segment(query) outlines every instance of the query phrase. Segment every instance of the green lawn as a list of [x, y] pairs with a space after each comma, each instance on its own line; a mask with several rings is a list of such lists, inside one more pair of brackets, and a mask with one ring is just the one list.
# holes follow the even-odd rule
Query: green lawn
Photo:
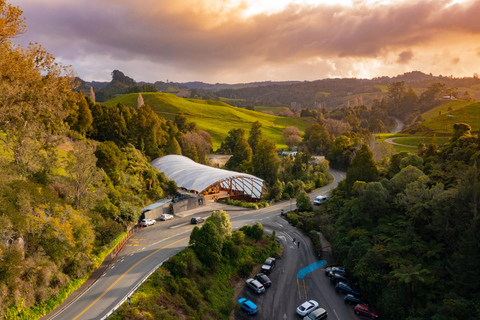
[[[287, 148], [281, 131], [288, 126], [296, 126], [302, 131], [315, 120], [308, 118], [282, 117], [262, 113], [241, 108], [236, 108], [221, 101], [209, 101], [197, 99], [188, 99], [180, 98], [172, 94], [164, 93], [142, 93], [145, 104], [149, 105], [158, 115], [168, 119], [174, 119], [176, 114], [183, 113], [190, 122], [196, 122], [198, 128], [207, 131], [212, 136], [213, 148], [217, 149], [227, 135], [228, 131], [234, 128], [243, 128], [248, 133], [253, 122], [258, 121], [263, 125], [262, 131], [265, 137], [272, 139], [277, 142], [277, 148]], [[138, 95], [137, 93], [131, 93], [118, 98], [107, 101], [105, 105], [115, 105], [121, 102], [125, 105], [136, 107]]]

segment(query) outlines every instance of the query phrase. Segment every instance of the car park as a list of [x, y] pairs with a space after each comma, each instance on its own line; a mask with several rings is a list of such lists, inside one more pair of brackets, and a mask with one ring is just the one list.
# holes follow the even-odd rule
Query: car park
[[191, 224], [197, 224], [205, 222], [203, 221], [205, 220], [201, 217], [195, 217], [191, 218]]
[[240, 303], [242, 309], [246, 312], [251, 315], [257, 314], [259, 310], [258, 307], [251, 301], [246, 299], [246, 298], [242, 298], [238, 300], [238, 303]]
[[319, 308], [314, 310], [304, 317], [303, 320], [322, 320], [327, 319], [328, 315], [327, 311], [326, 310], [322, 308]]
[[344, 298], [345, 303], [347, 303], [351, 305], [363, 304], [368, 305], [362, 300], [361, 296], [357, 296], [350, 294], [346, 294]]
[[321, 196], [317, 196], [313, 201], [313, 204], [316, 205], [320, 205], [325, 202], [328, 198], [328, 196], [326, 195], [319, 195]]
[[296, 312], [301, 316], [305, 316], [320, 306], [319, 305], [315, 300], [309, 300], [305, 302], [298, 307], [297, 306]]
[[247, 287], [248, 287], [253, 291], [256, 293], [261, 293], [265, 291], [265, 287], [257, 280], [253, 279], [247, 279], [246, 282]]
[[366, 305], [362, 304], [357, 304], [354, 310], [357, 315], [365, 316], [366, 317], [373, 319], [377, 319], [378, 317], [378, 313], [372, 308]]
[[357, 289], [352, 287], [345, 283], [341, 282], [337, 283], [335, 290], [344, 294], [350, 294], [358, 296], [360, 295], [360, 293]]
[[173, 215], [169, 214], [162, 214], [160, 218], [160, 220], [165, 221], [171, 219], [173, 219]]
[[266, 288], [270, 287], [272, 283], [268, 276], [263, 273], [259, 273], [255, 275], [254, 279], [260, 282]]
[[144, 226], [150, 226], [155, 224], [156, 222], [155, 220], [151, 219], [142, 219], [141, 221], [141, 225]]
[[268, 257], [270, 258], [267, 258], [263, 265], [262, 264], [261, 271], [266, 274], [267, 274], [271, 272], [274, 268], [275, 267], [276, 259], [272, 257]]

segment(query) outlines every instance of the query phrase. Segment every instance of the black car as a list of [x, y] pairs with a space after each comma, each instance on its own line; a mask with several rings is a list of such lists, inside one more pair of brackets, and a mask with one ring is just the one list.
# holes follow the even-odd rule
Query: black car
[[272, 282], [268, 277], [268, 276], [263, 273], [259, 273], [255, 275], [254, 279], [257, 280], [265, 286], [266, 288], [271, 286]]
[[329, 274], [331, 282], [337, 284], [335, 283], [342, 282], [348, 284], [352, 284], [352, 282], [346, 277], [340, 274], [330, 272], [330, 274]]
[[365, 303], [361, 297], [362, 296], [351, 295], [353, 294], [346, 294], [344, 298], [345, 303], [350, 303], [348, 304], [352, 305], [362, 304], [369, 305]]
[[271, 272], [275, 266], [276, 259], [271, 257], [268, 257], [262, 266], [261, 269], [262, 272], [266, 274]]
[[348, 284], [341, 282], [340, 282], [336, 284], [336, 288], [335, 288], [337, 292], [340, 292], [344, 294], [350, 294], [355, 296], [359, 296], [360, 294], [359, 290], [356, 287], [350, 286]]
[[191, 218], [191, 224], [197, 224], [205, 222], [203, 221], [205, 220], [201, 217], [195, 217]]

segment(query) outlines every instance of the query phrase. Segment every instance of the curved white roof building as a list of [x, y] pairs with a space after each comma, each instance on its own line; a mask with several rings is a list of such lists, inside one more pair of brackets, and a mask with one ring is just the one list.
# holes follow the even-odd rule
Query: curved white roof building
[[165, 173], [170, 180], [175, 180], [178, 187], [183, 189], [200, 193], [206, 193], [210, 190], [225, 190], [230, 192], [230, 195], [241, 193], [254, 199], [260, 199], [264, 188], [265, 182], [261, 179], [252, 175], [238, 172], [225, 170], [204, 165], [195, 162], [187, 157], [178, 155], [168, 155], [156, 159], [151, 162], [152, 166]]

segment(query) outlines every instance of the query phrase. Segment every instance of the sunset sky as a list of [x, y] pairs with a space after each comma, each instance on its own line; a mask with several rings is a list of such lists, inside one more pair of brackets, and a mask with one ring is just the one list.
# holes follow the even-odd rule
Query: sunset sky
[[80, 77], [86, 80], [111, 81], [111, 70], [117, 69], [138, 81], [202, 81], [212, 83], [232, 83], [257, 81], [312, 80], [336, 77], [369, 78], [386, 75], [391, 76], [415, 70], [436, 75], [470, 76], [480, 72], [480, 1], [420, 0], [416, 1], [332, 0], [146, 0], [139, 1], [127, 0], [6, 0], [24, 11], [28, 32], [15, 40], [20, 43], [38, 42], [63, 63], [72, 65]]

